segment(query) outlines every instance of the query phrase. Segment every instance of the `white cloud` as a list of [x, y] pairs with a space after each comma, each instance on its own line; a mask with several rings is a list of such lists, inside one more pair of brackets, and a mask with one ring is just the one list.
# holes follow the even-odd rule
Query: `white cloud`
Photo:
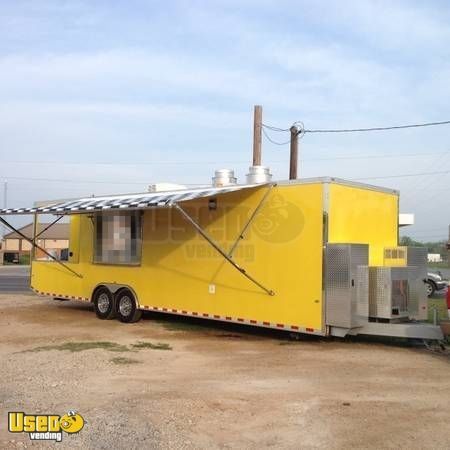
[[435, 54], [439, 52], [448, 52], [447, 44], [450, 38], [450, 30], [448, 23], [450, 16], [450, 11], [445, 4], [438, 5], [437, 2], [399, 1], [394, 2], [387, 0], [364, 0], [353, 2], [337, 2], [321, 1], [308, 3], [306, 13], [311, 20], [316, 20], [316, 23], [324, 22], [327, 27], [338, 28], [344, 40], [352, 36], [355, 41], [354, 46], [363, 49], [368, 43], [375, 57], [377, 48], [390, 53], [400, 59], [413, 56], [423, 58], [428, 56], [422, 52]]

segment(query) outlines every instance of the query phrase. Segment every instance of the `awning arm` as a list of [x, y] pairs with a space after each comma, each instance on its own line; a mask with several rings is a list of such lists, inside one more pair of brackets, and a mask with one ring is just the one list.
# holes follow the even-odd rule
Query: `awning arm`
[[228, 253], [228, 257], [233, 257], [232, 256], [240, 241], [240, 240], [244, 239], [247, 230], [262, 207], [265, 203], [267, 199], [270, 194], [272, 189], [276, 184], [269, 185], [267, 190], [263, 197], [253, 212], [241, 231], [230, 249]]
[[231, 264], [235, 268], [244, 276], [271, 296], [275, 295], [275, 292], [267, 288], [247, 273], [244, 268], [241, 267], [223, 250], [220, 247], [201, 227], [179, 204], [175, 203], [172, 205], [183, 215], [185, 219], [193, 225], [193, 226], [209, 244]]
[[46, 227], [37, 234], [34, 236], [34, 240], [35, 240], [60, 220], [65, 216], [63, 215], [61, 215]]
[[72, 269], [61, 261], [56, 258], [48, 252], [43, 248], [36, 244], [34, 240], [29, 238], [11, 225], [2, 217], [0, 217], [0, 222], [7, 226], [7, 227], [27, 241], [35, 248], [39, 249], [40, 250], [46, 255], [59, 264], [76, 276], [80, 278], [83, 278], [83, 276]]

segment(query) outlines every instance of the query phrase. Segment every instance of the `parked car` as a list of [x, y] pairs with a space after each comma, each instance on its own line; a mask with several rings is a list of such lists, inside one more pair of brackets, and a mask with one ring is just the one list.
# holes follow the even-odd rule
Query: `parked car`
[[441, 274], [440, 273], [428, 272], [427, 277], [427, 279], [425, 280], [427, 296], [430, 297], [437, 291], [441, 290], [447, 287], [447, 282], [443, 279]]

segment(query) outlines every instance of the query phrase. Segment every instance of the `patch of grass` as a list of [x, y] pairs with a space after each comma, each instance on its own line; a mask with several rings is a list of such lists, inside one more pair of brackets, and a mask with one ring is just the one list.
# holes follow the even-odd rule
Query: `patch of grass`
[[135, 344], [131, 344], [132, 347], [136, 349], [148, 349], [167, 350], [172, 350], [172, 347], [168, 344], [159, 342], [155, 344], [150, 342], [139, 341]]
[[444, 298], [432, 298], [428, 299], [428, 320], [429, 322], [433, 322], [433, 308], [436, 307], [438, 314], [438, 321], [443, 319], [447, 319], [448, 315], [446, 301]]
[[436, 263], [432, 263], [428, 264], [428, 269], [434, 270], [437, 269], [442, 269], [442, 268], [446, 269], [450, 267], [448, 262], [447, 261], [443, 261], [443, 262]]
[[87, 342], [67, 342], [60, 344], [41, 346], [26, 350], [19, 353], [38, 352], [55, 350], [60, 351], [79, 352], [92, 349], [101, 349], [113, 352], [128, 352], [132, 349], [135, 350], [145, 349], [168, 350], [172, 350], [172, 348], [169, 344], [160, 342], [156, 343], [140, 341], [134, 344], [131, 344], [131, 349], [128, 346], [108, 341], [89, 341]]
[[124, 365], [137, 364], [141, 362], [135, 359], [124, 357], [115, 357], [110, 360], [110, 361], [115, 364], [118, 365]]
[[95, 349], [103, 349], [108, 351], [117, 352], [123, 352], [130, 351], [128, 347], [124, 345], [112, 342], [106, 341], [89, 341], [87, 342], [68, 342], [56, 345], [52, 345], [36, 347], [29, 350], [25, 350], [25, 352], [37, 352], [55, 350], [61, 351], [78, 352], [86, 350]]
[[30, 263], [30, 255], [21, 255], [19, 259], [19, 264], [22, 265], [29, 265]]
[[171, 331], [204, 331], [212, 329], [195, 323], [194, 323], [178, 321], [169, 322], [163, 321], [159, 321], [159, 322], [166, 330]]
[[242, 339], [245, 337], [243, 336], [238, 334], [230, 333], [225, 333], [223, 334], [216, 334], [213, 336], [221, 338], [227, 338]]

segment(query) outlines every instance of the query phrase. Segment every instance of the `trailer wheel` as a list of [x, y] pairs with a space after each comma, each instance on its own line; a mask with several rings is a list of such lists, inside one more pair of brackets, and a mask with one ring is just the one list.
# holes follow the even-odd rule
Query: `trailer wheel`
[[128, 323], [132, 323], [136, 322], [140, 320], [142, 316], [142, 311], [137, 308], [137, 303], [134, 296], [129, 289], [121, 289], [116, 295], [116, 313], [118, 318], [121, 322]]
[[116, 310], [115, 306], [114, 297], [110, 291], [105, 287], [99, 287], [94, 293], [93, 298], [93, 302], [96, 315], [99, 319], [105, 320], [109, 320], [115, 318], [116, 314]]

